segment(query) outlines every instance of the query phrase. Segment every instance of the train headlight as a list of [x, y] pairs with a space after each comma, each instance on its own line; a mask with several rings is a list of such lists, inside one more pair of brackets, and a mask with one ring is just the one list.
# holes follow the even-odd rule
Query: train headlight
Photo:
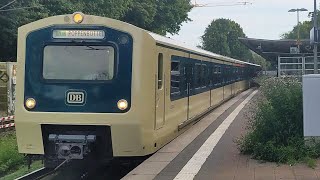
[[25, 102], [26, 107], [29, 109], [33, 109], [36, 105], [36, 100], [32, 98], [28, 98]]
[[117, 105], [120, 110], [124, 110], [128, 108], [128, 102], [126, 100], [122, 99], [118, 101]]
[[77, 12], [73, 14], [73, 21], [78, 24], [82, 22], [84, 18], [84, 15], [82, 13], [78, 12]]

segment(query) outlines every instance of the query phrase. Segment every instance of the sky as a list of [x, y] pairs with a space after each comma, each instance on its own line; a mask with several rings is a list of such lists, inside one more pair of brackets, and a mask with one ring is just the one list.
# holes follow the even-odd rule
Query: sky
[[[201, 41], [200, 37], [203, 35], [206, 28], [214, 19], [223, 18], [230, 19], [240, 24], [243, 29], [246, 36], [250, 38], [269, 39], [280, 39], [281, 34], [292, 30], [297, 23], [297, 13], [289, 13], [287, 10], [299, 8], [305, 8], [312, 12], [313, 10], [314, 0], [197, 0], [197, 4], [208, 4], [215, 5], [224, 4], [222, 5], [233, 4], [239, 2], [252, 2], [252, 5], [240, 6], [210, 7], [203, 7], [193, 8], [189, 14], [189, 17], [192, 21], [183, 24], [180, 31], [175, 35], [167, 35], [167, 36], [193, 46], [201, 45]], [[311, 20], [308, 17], [308, 12], [300, 12], [300, 21]]]

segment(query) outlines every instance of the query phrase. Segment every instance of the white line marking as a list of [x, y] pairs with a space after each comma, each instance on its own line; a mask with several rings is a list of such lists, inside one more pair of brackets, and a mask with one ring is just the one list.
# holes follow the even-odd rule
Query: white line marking
[[174, 179], [175, 180], [192, 180], [197, 174], [206, 160], [213, 150], [221, 138], [234, 120], [239, 113], [243, 108], [252, 98], [258, 91], [259, 90], [256, 90], [251, 94], [233, 111], [222, 123], [210, 136], [200, 148], [182, 169]]

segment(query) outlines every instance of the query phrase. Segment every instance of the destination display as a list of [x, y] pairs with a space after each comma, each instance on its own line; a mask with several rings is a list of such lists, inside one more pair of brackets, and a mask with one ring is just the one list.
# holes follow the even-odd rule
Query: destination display
[[58, 39], [104, 39], [105, 37], [105, 32], [102, 30], [54, 30], [53, 33], [53, 38]]

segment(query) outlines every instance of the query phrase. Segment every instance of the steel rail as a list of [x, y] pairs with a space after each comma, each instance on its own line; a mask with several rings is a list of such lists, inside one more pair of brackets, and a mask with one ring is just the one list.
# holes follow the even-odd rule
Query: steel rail
[[34, 171], [21, 177], [16, 179], [17, 180], [39, 180], [56, 172], [65, 164], [71, 161], [69, 160], [71, 159], [67, 159], [64, 161], [59, 165], [56, 168], [52, 169], [46, 168], [44, 167], [40, 169]]
[[45, 168], [43, 166], [43, 168], [36, 170], [27, 174], [16, 179], [14, 180], [36, 180], [41, 179], [55, 172], [56, 171], [55, 169], [51, 169]]

